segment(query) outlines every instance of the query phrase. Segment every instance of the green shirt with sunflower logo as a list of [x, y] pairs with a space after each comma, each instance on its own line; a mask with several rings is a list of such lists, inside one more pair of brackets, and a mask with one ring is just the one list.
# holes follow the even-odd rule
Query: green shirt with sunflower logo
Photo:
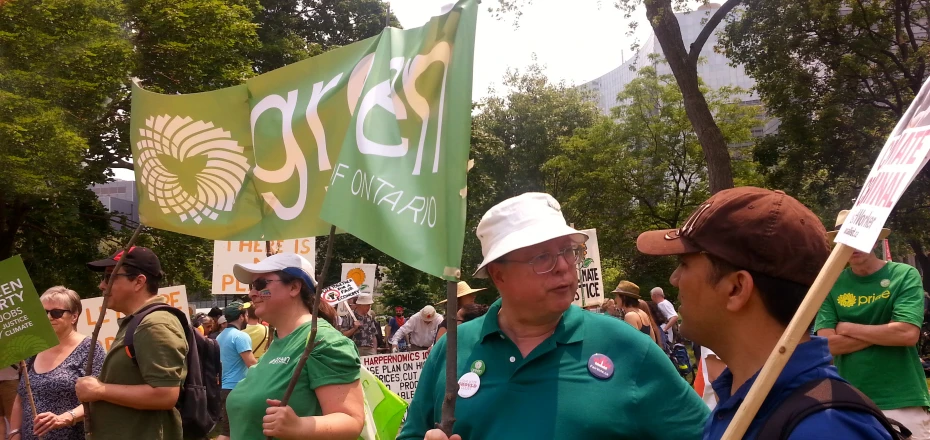
[[[889, 262], [882, 269], [868, 276], [856, 276], [849, 267], [843, 271], [820, 309], [815, 324], [815, 330], [835, 328], [838, 322], [846, 322], [869, 325], [887, 324], [892, 321], [910, 323], [920, 328], [923, 322], [924, 296], [920, 275], [914, 267], [905, 264]], [[835, 363], [840, 375], [873, 400], [880, 409], [885, 410], [909, 407], [930, 407], [930, 399], [922, 365], [915, 346], [896, 347], [872, 345], [860, 351], [836, 356]]]

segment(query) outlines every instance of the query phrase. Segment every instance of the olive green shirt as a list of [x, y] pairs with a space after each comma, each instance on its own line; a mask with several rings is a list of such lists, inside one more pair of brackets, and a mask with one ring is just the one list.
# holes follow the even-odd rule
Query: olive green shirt
[[[124, 341], [126, 328], [134, 315], [127, 316], [119, 321], [119, 329], [103, 364], [99, 380], [105, 384], [139, 385], [147, 384], [153, 387], [182, 387], [187, 374], [185, 359], [189, 349], [183, 328], [177, 317], [166, 311], [157, 311], [149, 314], [144, 318], [135, 331], [134, 342], [137, 364], [128, 356]], [[124, 439], [129, 438], [140, 440], [182, 440], [181, 416], [176, 408], [168, 410], [140, 410], [102, 401], [91, 403], [92, 436], [94, 440]], [[165, 298], [157, 295], [145, 304], [165, 303]]]

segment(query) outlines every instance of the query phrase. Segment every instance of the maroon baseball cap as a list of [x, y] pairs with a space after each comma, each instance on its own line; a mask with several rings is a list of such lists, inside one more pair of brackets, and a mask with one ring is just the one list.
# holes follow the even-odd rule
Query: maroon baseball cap
[[666, 256], [702, 252], [713, 255], [739, 268], [755, 271], [775, 278], [784, 279], [811, 286], [831, 252], [826, 237], [826, 231], [818, 217], [800, 202], [782, 192], [753, 187], [738, 187], [718, 192], [698, 207], [680, 228], [645, 232], [637, 238], [637, 248], [645, 254]]
[[159, 278], [164, 276], [159, 259], [149, 248], [132, 246], [126, 254], [123, 250], [116, 252], [112, 257], [91, 262], [86, 264], [89, 269], [94, 271], [101, 272], [105, 271], [107, 267], [114, 267], [122, 258], [124, 265], [134, 267], [147, 275]]

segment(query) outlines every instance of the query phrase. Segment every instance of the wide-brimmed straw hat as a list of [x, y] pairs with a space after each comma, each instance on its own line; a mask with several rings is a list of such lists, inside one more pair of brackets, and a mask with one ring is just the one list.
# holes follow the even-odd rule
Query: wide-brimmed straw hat
[[[480, 288], [476, 289], [472, 288], [464, 281], [457, 282], [457, 293], [456, 297], [459, 298], [481, 291], [486, 290], [486, 288]], [[439, 305], [446, 303], [448, 299], [440, 301], [436, 304]]]
[[627, 280], [622, 280], [618, 285], [611, 293], [626, 296], [637, 299], [642, 299], [640, 295], [640, 290], [639, 286]]

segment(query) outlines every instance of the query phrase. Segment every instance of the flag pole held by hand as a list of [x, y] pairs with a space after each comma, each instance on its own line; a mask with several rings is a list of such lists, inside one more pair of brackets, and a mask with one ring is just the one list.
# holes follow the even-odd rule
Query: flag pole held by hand
[[[93, 372], [93, 367], [99, 334], [106, 314], [108, 300], [113, 283], [117, 277], [110, 277], [103, 295], [99, 315], [92, 333], [91, 342], [85, 369], [85, 376], [91, 376]], [[84, 420], [85, 433], [88, 437], [92, 434], [91, 427], [91, 407], [87, 402], [83, 403], [85, 415]], [[144, 225], [140, 222], [123, 250], [124, 254], [128, 253], [138, 238]], [[117, 273], [122, 266], [125, 259], [121, 258], [114, 267], [112, 273]]]
[[454, 416], [456, 399], [459, 387], [456, 376], [457, 372], [457, 321], [455, 317], [458, 309], [457, 302], [457, 283], [453, 281], [447, 281], [447, 302], [445, 323], [447, 323], [446, 342], [446, 390], [442, 405], [441, 422], [436, 426], [449, 437], [453, 436], [452, 429], [456, 420]]
[[[37, 416], [37, 408], [34, 399], [33, 390], [32, 392], [31, 385], [27, 365], [25, 361], [20, 361], [20, 367], [25, 383], [26, 390], [28, 399], [32, 412], [32, 417], [34, 421]], [[42, 440], [43, 436], [42, 436], [37, 437]]]

